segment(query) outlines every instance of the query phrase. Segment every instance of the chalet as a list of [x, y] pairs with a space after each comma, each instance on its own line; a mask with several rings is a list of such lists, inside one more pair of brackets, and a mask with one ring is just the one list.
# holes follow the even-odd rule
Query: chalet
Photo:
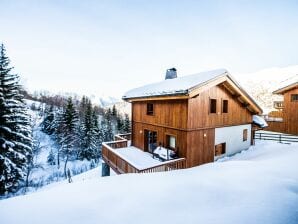
[[[219, 69], [187, 76], [178, 77], [175, 68], [167, 71], [166, 80], [131, 90], [124, 94], [123, 99], [132, 104], [132, 131], [131, 136], [117, 136], [116, 141], [103, 144], [102, 154], [105, 163], [118, 173], [139, 172], [152, 172], [192, 167], [211, 162], [223, 156], [231, 155], [248, 148], [252, 143], [252, 131], [253, 116], [262, 113], [261, 109], [254, 101], [225, 69]], [[149, 167], [138, 167], [140, 161], [144, 161]], [[153, 161], [159, 161], [150, 165], [149, 158]], [[129, 147], [125, 138], [129, 139], [131, 144]], [[148, 160], [138, 155], [142, 154], [146, 155]]]
[[274, 101], [274, 107], [276, 110], [271, 112], [267, 122], [269, 126], [267, 130], [281, 132], [296, 135], [298, 135], [298, 74], [282, 83], [281, 87], [274, 91], [273, 94], [283, 95], [284, 101]]

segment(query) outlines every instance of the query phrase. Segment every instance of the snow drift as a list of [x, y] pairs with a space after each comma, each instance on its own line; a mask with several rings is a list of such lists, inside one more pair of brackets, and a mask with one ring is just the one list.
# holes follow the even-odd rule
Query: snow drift
[[99, 178], [99, 169], [88, 172], [70, 184], [64, 183], [58, 184], [33, 194], [22, 196], [0, 201], [0, 211], [1, 223], [45, 223], [70, 223], [74, 224], [89, 223], [127, 223], [131, 224], [162, 223], [250, 223], [293, 224], [298, 222], [298, 214], [297, 210], [298, 200], [298, 144], [289, 145], [274, 143], [257, 142], [257, 146], [252, 147], [248, 150], [229, 158], [222, 159], [218, 162], [204, 165], [195, 168], [164, 173], [142, 174], [130, 174], [103, 178]]

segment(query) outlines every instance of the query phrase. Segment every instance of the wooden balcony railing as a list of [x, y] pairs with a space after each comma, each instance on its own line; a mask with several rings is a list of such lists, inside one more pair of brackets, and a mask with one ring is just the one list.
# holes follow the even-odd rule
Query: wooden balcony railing
[[[161, 172], [175, 170], [180, 169], [184, 169], [186, 166], [186, 162], [185, 158], [181, 158], [167, 161], [155, 166], [144, 169], [139, 169], [129, 162], [125, 160], [126, 159], [117, 152], [117, 148], [120, 148], [127, 147], [127, 143], [128, 141], [127, 139], [123, 137], [118, 135], [115, 139], [121, 139], [114, 141], [110, 142], [106, 142], [102, 144], [102, 157], [105, 162], [118, 174], [129, 173], [146, 173]], [[124, 136], [129, 139], [128, 134], [125, 134], [128, 136]]]
[[274, 108], [277, 109], [283, 109], [284, 107], [284, 102], [282, 101], [274, 101], [273, 104], [274, 104]]

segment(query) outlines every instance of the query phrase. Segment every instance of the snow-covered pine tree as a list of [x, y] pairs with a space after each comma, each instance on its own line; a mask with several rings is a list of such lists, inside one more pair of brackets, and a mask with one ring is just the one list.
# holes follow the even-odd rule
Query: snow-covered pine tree
[[85, 118], [83, 124], [83, 136], [81, 149], [80, 154], [80, 158], [83, 159], [91, 160], [92, 159], [96, 159], [97, 155], [98, 155], [97, 150], [98, 150], [97, 139], [97, 134], [95, 125], [96, 125], [93, 120], [93, 114], [92, 105], [90, 101], [87, 104], [85, 114]]
[[124, 132], [123, 131], [124, 125], [124, 121], [121, 114], [118, 114], [116, 119], [117, 129], [118, 133]]
[[93, 131], [95, 135], [95, 143], [96, 147], [95, 156], [95, 161], [98, 162], [98, 161], [101, 156], [101, 150], [102, 138], [99, 126], [98, 117], [98, 116], [95, 109], [93, 107], [92, 116], [92, 121], [94, 130]]
[[117, 110], [115, 104], [114, 104], [112, 108], [111, 116], [112, 115], [114, 117], [118, 116], [117, 115]]
[[74, 149], [77, 147], [78, 139], [78, 134], [77, 130], [79, 121], [77, 112], [73, 104], [71, 96], [70, 99], [69, 97], [67, 103], [62, 119], [63, 127], [62, 138], [60, 143], [62, 146], [62, 154], [64, 155], [65, 159], [64, 173], [66, 178], [67, 178], [67, 172], [66, 174], [67, 167], [67, 163], [70, 157], [76, 155], [77, 155], [77, 151]]
[[0, 194], [4, 194], [7, 192], [12, 192], [18, 190], [20, 183], [24, 181], [26, 175], [27, 163], [27, 158], [32, 157], [32, 129], [30, 123], [30, 117], [27, 112], [21, 93], [21, 87], [19, 84], [19, 76], [11, 73], [12, 67], [10, 67], [10, 60], [6, 55], [6, 51], [3, 43], [0, 47]]
[[109, 108], [104, 115], [104, 118], [102, 122], [102, 126], [101, 124], [104, 134], [104, 139], [105, 143], [107, 141], [112, 141], [114, 137], [112, 122], [112, 112], [110, 108]]
[[128, 114], [125, 114], [125, 116], [123, 126], [123, 130], [125, 133], [129, 133], [131, 130], [131, 125], [130, 120]]
[[54, 121], [55, 116], [54, 113], [54, 109], [53, 105], [48, 106], [48, 104], [45, 109], [44, 115], [44, 119], [41, 126], [42, 126], [42, 130], [46, 133], [50, 135], [52, 135], [54, 132], [55, 131], [53, 123]]

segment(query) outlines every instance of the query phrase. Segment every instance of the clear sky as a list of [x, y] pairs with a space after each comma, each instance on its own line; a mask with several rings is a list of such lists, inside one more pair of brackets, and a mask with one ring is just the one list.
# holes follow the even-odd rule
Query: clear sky
[[163, 79], [167, 68], [176, 67], [179, 75], [186, 75], [210, 69], [226, 68], [233, 74], [254, 72], [261, 69], [273, 67], [282, 67], [298, 64], [298, 1], [209, 1], [139, 0], [105, 1], [101, 0], [93, 1], [88, 0], [76, 1], [28, 1], [0, 0], [0, 42], [4, 43], [15, 69], [25, 80], [25, 84], [30, 90], [39, 89], [46, 89], [52, 91], [62, 91], [75, 92], [82, 94], [110, 95], [120, 97], [125, 91], [138, 86]]

